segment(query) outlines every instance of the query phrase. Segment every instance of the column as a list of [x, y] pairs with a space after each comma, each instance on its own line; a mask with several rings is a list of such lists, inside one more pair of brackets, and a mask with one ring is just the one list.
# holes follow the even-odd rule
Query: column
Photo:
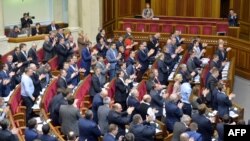
[[78, 37], [79, 26], [79, 22], [78, 18], [79, 20], [78, 11], [78, 4], [79, 6], [78, 0], [68, 0], [68, 22], [69, 26], [68, 28], [71, 32], [75, 40], [76, 41]]
[[4, 34], [4, 22], [3, 11], [4, 13], [3, 8], [3, 0], [0, 0], [0, 54], [2, 54], [2, 55], [8, 52], [9, 50], [10, 52], [10, 49], [8, 45], [8, 39]]
[[53, 18], [55, 19], [53, 19], [56, 23], [61, 22], [59, 23], [63, 22], [63, 7], [62, 9], [63, 5], [63, 1], [61, 0], [53, 0]]
[[101, 8], [103, 8], [99, 5], [101, 4], [100, 0], [81, 0], [80, 7], [80, 12], [81, 14], [79, 16], [80, 22], [80, 26], [83, 30], [88, 36], [90, 38], [91, 42], [95, 44], [96, 43], [96, 39], [95, 38], [98, 32], [98, 28], [101, 27], [101, 23], [100, 25], [102, 19], [101, 18]]

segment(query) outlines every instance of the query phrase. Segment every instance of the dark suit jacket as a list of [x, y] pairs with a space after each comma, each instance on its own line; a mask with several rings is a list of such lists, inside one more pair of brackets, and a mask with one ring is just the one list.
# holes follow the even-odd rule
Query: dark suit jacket
[[33, 140], [38, 138], [39, 134], [34, 130], [36, 129], [32, 129], [26, 128], [25, 131], [25, 141], [33, 141]]
[[59, 116], [59, 110], [61, 105], [66, 105], [68, 104], [66, 100], [64, 98], [62, 94], [61, 93], [56, 95], [55, 95], [50, 102], [49, 105], [50, 118], [52, 119], [53, 125], [58, 126], [60, 125]]
[[165, 108], [166, 110], [166, 122], [167, 130], [171, 132], [173, 131], [174, 123], [181, 120], [179, 119], [181, 118], [183, 114], [182, 110], [178, 108], [176, 104], [172, 102], [166, 102]]
[[148, 52], [149, 51], [145, 49], [144, 51], [140, 50], [139, 49], [138, 56], [138, 60], [141, 65], [141, 66], [140, 70], [144, 73], [148, 68], [149, 64], [149, 59], [147, 54]]
[[92, 141], [98, 141], [98, 137], [102, 136], [101, 135], [101, 132], [97, 125], [94, 121], [83, 118], [82, 118], [80, 119], [79, 120], [79, 125], [78, 123], [79, 129], [79, 141], [83, 141], [87, 140]]
[[19, 59], [19, 54], [18, 54], [14, 52], [12, 55], [13, 57], [13, 61], [11, 62], [17, 62], [21, 59]]
[[[47, 32], [48, 34], [51, 30], [52, 32], [52, 29], [51, 24], [47, 26]], [[60, 29], [59, 28], [59, 27], [56, 23], [55, 26], [56, 30]]]
[[[77, 86], [80, 80], [80, 75], [79, 74], [75, 76], [76, 77], [71, 78], [69, 83], [75, 85], [73, 86]], [[68, 70], [67, 69], [67, 74], [71, 74], [70, 75], [76, 71], [74, 70], [72, 65], [71, 64]], [[76, 65], [73, 66], [76, 68]]]
[[101, 94], [96, 94], [93, 99], [92, 104], [92, 109], [94, 118], [93, 119], [97, 124], [98, 122], [98, 118], [97, 113], [99, 106], [103, 105], [103, 98], [99, 95]]
[[151, 124], [144, 122], [144, 124], [131, 125], [130, 130], [130, 132], [134, 134], [135, 138], [135, 141], [154, 141], [154, 136], [156, 132], [155, 133], [156, 127], [157, 126], [153, 123], [154, 124]]
[[57, 139], [56, 138], [49, 135], [43, 135], [45, 134], [41, 135], [40, 134], [39, 139], [42, 141], [57, 141]]
[[202, 136], [203, 141], [211, 141], [211, 137], [213, 136], [213, 131], [212, 124], [209, 119], [204, 116], [205, 115], [193, 114], [192, 116], [192, 120], [198, 124], [198, 129], [197, 133], [198, 132], [203, 135]]
[[[226, 60], [227, 58], [227, 51], [225, 49], [223, 52], [219, 50], [215, 50], [217, 51], [215, 52], [219, 57], [219, 61], [221, 62]], [[224, 52], [224, 57], [222, 53]]]
[[189, 82], [191, 80], [191, 76], [189, 72], [188, 71], [184, 72], [180, 70], [178, 73], [182, 75], [183, 81], [182, 80], [183, 84], [185, 82]]
[[57, 47], [56, 51], [57, 49], [58, 61], [59, 68], [63, 68], [63, 63], [67, 61], [67, 59], [71, 53], [72, 51], [72, 49], [67, 49], [65, 45], [58, 44]]
[[34, 85], [35, 90], [34, 91], [33, 95], [34, 97], [38, 97], [39, 96], [42, 89], [40, 80], [39, 79], [39, 75], [37, 73], [33, 73], [33, 75], [31, 77], [32, 80]]
[[154, 80], [148, 79], [146, 82], [147, 93], [150, 93], [151, 89], [152, 89], [154, 84], [155, 84]]
[[218, 133], [218, 141], [224, 141], [224, 127], [225, 123], [219, 123], [216, 125], [216, 129]]
[[33, 22], [29, 17], [27, 20], [24, 18], [19, 19], [21, 20], [21, 28], [25, 28], [30, 27], [31, 24], [33, 24]]
[[108, 115], [108, 120], [110, 125], [112, 123], [117, 125], [118, 127], [118, 133], [116, 137], [118, 137], [122, 135], [124, 136], [125, 134], [125, 125], [129, 124], [131, 119], [131, 115], [128, 115], [127, 112], [119, 113], [115, 111], [111, 110]]
[[[30, 60], [29, 62], [27, 57], [29, 56], [25, 56], [21, 51], [18, 55], [19, 55], [18, 58], [19, 59], [18, 62], [22, 62], [23, 64], [21, 68], [22, 72], [23, 72], [25, 68], [27, 68], [30, 62]], [[27, 55], [28, 55], [28, 54], [27, 53]]]
[[66, 89], [67, 88], [67, 84], [66, 80], [61, 77], [60, 77], [57, 82], [57, 88], [62, 88]]
[[164, 62], [169, 68], [169, 72], [171, 72], [175, 65], [178, 60], [179, 57], [177, 56], [174, 58], [172, 58], [170, 53], [164, 53]]
[[[6, 85], [4, 85], [2, 84], [2, 87], [0, 91], [2, 92], [1, 96], [4, 97], [8, 96], [10, 94], [11, 88], [11, 82]], [[0, 71], [0, 78], [1, 80], [10, 79], [8, 72]], [[2, 83], [4, 82], [0, 82]]]
[[187, 131], [188, 127], [186, 127], [186, 125], [182, 122], [176, 122], [174, 123], [173, 132], [173, 136], [171, 141], [179, 141], [180, 139], [180, 135], [186, 131]]
[[160, 96], [160, 91], [155, 91], [157, 90], [152, 89], [150, 93], [151, 99], [152, 97], [151, 103], [152, 104], [150, 104], [152, 108], [156, 108], [154, 109], [158, 110], [158, 113], [155, 114], [156, 117], [160, 117], [162, 116], [163, 108], [164, 100], [162, 96]]
[[117, 40], [116, 45], [117, 51], [120, 46], [124, 46], [124, 43], [122, 42], [118, 41]]
[[103, 140], [104, 141], [116, 141], [115, 137], [109, 133], [108, 133], [104, 135]]
[[213, 91], [216, 86], [218, 82], [218, 80], [217, 79], [212, 76], [214, 75], [210, 75], [208, 78], [207, 82], [206, 87], [207, 88], [211, 91]]
[[217, 96], [218, 110], [218, 114], [221, 118], [222, 117], [226, 114], [229, 115], [229, 109], [232, 105], [232, 103], [229, 99], [227, 95], [225, 93], [219, 92], [218, 94], [217, 92]]
[[30, 48], [28, 52], [28, 57], [31, 57], [32, 59], [32, 61], [30, 62], [32, 62], [37, 65], [38, 65], [38, 58], [36, 50], [35, 50], [31, 48]]
[[128, 86], [125, 85], [119, 77], [117, 80], [116, 78], [116, 82], [115, 87], [116, 87], [115, 91], [116, 89], [115, 94], [115, 98], [114, 96], [115, 102], [126, 102], [126, 100], [128, 96], [129, 89]]
[[91, 85], [90, 90], [89, 92], [91, 96], [95, 96], [96, 94], [101, 92], [101, 88], [102, 88], [98, 77], [95, 73], [92, 77], [91, 81]]
[[102, 44], [98, 43], [97, 45], [96, 43], [96, 47], [98, 51], [98, 55], [104, 57], [105, 58], [107, 50], [108, 49], [104, 46], [105, 47], [101, 48], [102, 46]]
[[159, 74], [158, 78], [160, 82], [162, 85], [166, 85], [168, 80], [169, 73], [169, 69], [168, 66], [163, 62], [165, 61], [159, 60], [158, 60], [157, 64], [158, 62], [158, 70]]
[[218, 69], [220, 73], [223, 69], [223, 67], [220, 62], [211, 61], [210, 66], [210, 68], [213, 68], [214, 67]]
[[132, 96], [128, 96], [127, 101], [127, 107], [133, 107], [136, 109], [134, 111], [138, 112], [139, 104], [140, 106], [140, 101], [135, 98]]
[[195, 63], [194, 59], [189, 58], [187, 62], [187, 68], [189, 73], [192, 73], [193, 71], [196, 72], [197, 75], [198, 73], [197, 67], [198, 68]]
[[89, 74], [91, 63], [91, 59], [92, 59], [91, 55], [90, 50], [88, 51], [87, 47], [84, 47], [82, 50], [81, 55], [82, 59], [81, 63], [81, 67], [85, 69], [87, 73], [88, 72]]
[[44, 56], [44, 60], [47, 61], [49, 61], [52, 57], [53, 59], [54, 52], [53, 54], [54, 47], [53, 47], [51, 42], [44, 42], [43, 44]]
[[40, 28], [39, 27], [39, 31], [36, 30], [36, 28], [32, 28], [31, 34], [33, 35], [31, 36], [34, 36], [38, 34], [43, 34]]
[[10, 132], [9, 130], [0, 130], [0, 140], [3, 141], [18, 141], [18, 137]]

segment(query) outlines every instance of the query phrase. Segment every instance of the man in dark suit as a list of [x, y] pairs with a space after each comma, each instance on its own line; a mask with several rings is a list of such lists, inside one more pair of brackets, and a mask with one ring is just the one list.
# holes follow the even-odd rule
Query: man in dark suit
[[219, 60], [219, 56], [216, 54], [214, 54], [213, 57], [213, 59], [210, 64], [210, 69], [214, 67], [218, 69], [220, 73], [222, 71], [225, 65], [225, 62], [220, 63]]
[[9, 127], [9, 125], [10, 127], [8, 119], [2, 119], [4, 120], [0, 121], [0, 125], [2, 129], [0, 131], [0, 140], [3, 141], [18, 141], [18, 136], [17, 138], [18, 130], [14, 129], [13, 128], [10, 132]]
[[39, 135], [37, 131], [36, 130], [37, 124], [37, 120], [34, 118], [33, 118], [29, 120], [28, 123], [27, 128], [25, 130], [25, 141], [33, 141], [33, 140], [38, 138]]
[[205, 104], [201, 104], [200, 106], [199, 104], [198, 111], [200, 113], [196, 113], [192, 115], [192, 120], [198, 124], [198, 134], [199, 132], [202, 136], [203, 141], [211, 141], [211, 137], [213, 136], [213, 130], [211, 121], [206, 117], [205, 117], [204, 113], [205, 114], [207, 108]]
[[134, 107], [135, 109], [132, 114], [133, 115], [138, 113], [139, 111], [140, 102], [139, 99], [139, 93], [137, 89], [136, 88], [132, 88], [134, 89], [131, 89], [130, 93], [127, 99], [127, 107]]
[[13, 77], [15, 73], [14, 72], [10, 72], [9, 74], [8, 69], [8, 65], [6, 64], [0, 64], [0, 79], [2, 80], [1, 84], [2, 82], [2, 87], [0, 91], [1, 91], [1, 95], [0, 96], [2, 97], [6, 97], [10, 94], [12, 81], [12, 77]]
[[21, 21], [21, 28], [29, 28], [32, 23], [33, 25], [33, 22], [31, 18], [33, 18], [29, 16], [29, 13], [24, 13], [22, 18], [20, 19]]
[[62, 38], [66, 40], [68, 39], [66, 38], [65, 37], [63, 31], [64, 33], [64, 29], [60, 28], [57, 30], [56, 38], [57, 37], [60, 42], [61, 37]]
[[128, 79], [124, 80], [124, 75], [123, 71], [120, 71], [118, 74], [119, 77], [117, 78], [115, 86], [116, 90], [115, 88], [115, 94], [114, 99], [116, 103], [120, 103], [122, 105], [122, 109], [125, 110], [126, 110], [126, 100], [128, 96], [129, 91], [129, 87], [128, 85], [131, 81]]
[[195, 55], [196, 53], [193, 49], [190, 53], [190, 56], [187, 62], [187, 69], [189, 73], [195, 72], [196, 74], [196, 76], [199, 72], [198, 68], [200, 67], [198, 66], [197, 66], [195, 61], [196, 57]]
[[50, 131], [50, 127], [49, 124], [45, 124], [42, 126], [42, 130], [43, 134], [39, 136], [39, 139], [42, 141], [56, 141], [58, 140], [54, 137], [50, 135], [49, 136]]
[[39, 62], [36, 50], [37, 46], [35, 43], [33, 43], [31, 48], [29, 49], [28, 54], [28, 58], [31, 58], [33, 60], [31, 62], [37, 65], [39, 65], [38, 62]]
[[45, 76], [44, 74], [38, 75], [37, 72], [37, 66], [35, 64], [31, 63], [30, 66], [30, 67], [33, 71], [33, 73], [31, 77], [31, 79], [32, 79], [35, 90], [34, 91], [33, 96], [36, 98], [39, 96], [41, 91], [42, 91], [41, 80], [46, 77]]
[[217, 124], [216, 126], [216, 130], [218, 133], [218, 141], [224, 141], [224, 126], [226, 125], [230, 125], [230, 119], [229, 115], [224, 115], [223, 117], [223, 121]]
[[150, 36], [150, 41], [148, 43], [147, 47], [149, 51], [152, 50], [153, 50], [153, 54], [149, 56], [150, 60], [150, 64], [154, 64], [153, 63], [155, 59], [155, 55], [156, 56], [159, 50], [159, 46], [160, 44], [159, 43], [160, 33], [156, 33], [154, 36]]
[[123, 36], [119, 36], [117, 43], [116, 41], [116, 45], [117, 51], [120, 46], [124, 46], [123, 39], [124, 41]]
[[94, 56], [97, 52], [95, 50], [91, 53], [92, 44], [89, 43], [87, 46], [82, 49], [81, 56], [82, 57], [81, 64], [81, 68], [84, 68], [86, 70], [84, 74], [84, 76], [87, 76], [90, 72], [91, 62], [93, 54]]
[[130, 123], [131, 115], [134, 109], [134, 107], [129, 107], [126, 112], [122, 112], [122, 107], [119, 103], [115, 103], [113, 106], [112, 110], [109, 112], [108, 117], [109, 124], [115, 124], [117, 125], [119, 129], [118, 130], [118, 135], [117, 133], [116, 138], [117, 140], [120, 136], [124, 136], [125, 134], [125, 125], [129, 124]]
[[60, 106], [59, 115], [59, 119], [61, 122], [61, 131], [64, 135], [68, 135], [69, 132], [72, 131], [78, 136], [79, 135], [78, 120], [82, 117], [78, 108], [77, 108], [73, 105], [74, 101], [74, 97], [75, 96], [71, 95], [67, 98], [68, 105], [62, 105]]
[[237, 15], [232, 8], [229, 12], [228, 19], [229, 26], [238, 26], [238, 19]]
[[72, 74], [70, 75], [74, 74], [72, 78], [71, 79], [70, 84], [71, 84], [75, 87], [77, 86], [80, 81], [80, 72], [84, 72], [86, 70], [82, 69], [79, 69], [77, 65], [77, 57], [78, 56], [74, 55], [70, 57], [69, 66], [68, 71], [67, 69], [67, 74]]
[[166, 112], [166, 118], [167, 116], [165, 123], [167, 127], [167, 129], [170, 133], [173, 132], [174, 123], [180, 121], [181, 116], [182, 118], [183, 113], [182, 109], [183, 103], [178, 103], [177, 105], [178, 98], [176, 94], [171, 94], [170, 97], [169, 102], [166, 102], [165, 106]]
[[99, 76], [101, 71], [100, 68], [95, 68], [94, 72], [95, 72], [91, 79], [91, 83], [90, 92], [89, 90], [90, 95], [92, 98], [93, 100], [93, 97], [97, 94], [101, 92], [101, 88], [102, 88], [99, 80]]
[[21, 69], [22, 73], [26, 67], [27, 68], [32, 59], [33, 58], [29, 58], [27, 52], [27, 48], [26, 44], [22, 43], [19, 45], [20, 51], [21, 52], [17, 55], [19, 55], [18, 58], [19, 59], [18, 62], [22, 62], [23, 63]]
[[66, 79], [67, 73], [67, 71], [63, 69], [61, 70], [60, 71], [60, 76], [57, 81], [57, 88], [66, 89], [68, 86]]
[[101, 132], [98, 126], [93, 120], [93, 112], [90, 110], [88, 110], [85, 114], [85, 118], [81, 118], [80, 117], [78, 126], [79, 128], [79, 140], [82, 141], [88, 140], [91, 141], [98, 141], [98, 137], [102, 136], [101, 135]]
[[178, 60], [178, 55], [177, 54], [173, 54], [171, 55], [169, 51], [169, 48], [168, 47], [164, 47], [163, 50], [164, 56], [164, 60], [163, 60], [165, 65], [167, 65], [169, 69], [169, 72], [171, 72]]
[[193, 138], [194, 140], [195, 141], [202, 141], [202, 135], [201, 134], [197, 132], [198, 128], [198, 127], [197, 123], [193, 122], [192, 122], [189, 127], [190, 127], [190, 131], [185, 132], [189, 135], [189, 138]]
[[61, 105], [66, 105], [68, 104], [67, 100], [67, 96], [69, 95], [71, 90], [69, 89], [63, 89], [59, 88], [57, 91], [57, 95], [54, 96], [50, 102], [49, 105], [50, 118], [52, 119], [52, 122], [54, 126], [58, 126], [60, 125], [59, 116], [59, 110]]
[[217, 79], [219, 75], [219, 72], [217, 68], [213, 68], [211, 71], [211, 75], [208, 77], [206, 85], [206, 89], [207, 87], [210, 91], [211, 93], [213, 91], [218, 82], [218, 79]]
[[165, 55], [163, 54], [162, 53], [157, 63], [158, 65], [158, 71], [159, 73], [158, 78], [161, 84], [162, 85], [166, 85], [168, 81], [168, 77], [170, 73], [169, 68], [164, 62]]
[[111, 99], [108, 97], [107, 97], [103, 99], [103, 103], [104, 105], [98, 107], [97, 115], [98, 117], [98, 124], [100, 128], [102, 135], [106, 134], [108, 131], [109, 124], [108, 121], [108, 117], [107, 119], [110, 109], [109, 105], [110, 106]]
[[[109, 127], [108, 133], [105, 134], [103, 138], [103, 141], [117, 141], [116, 138], [115, 138], [118, 132], [118, 126], [115, 124], [110, 124]], [[121, 140], [120, 138], [119, 141]]]
[[137, 114], [133, 116], [132, 124], [131, 124], [130, 128], [130, 132], [134, 134], [135, 138], [136, 141], [154, 141], [154, 137], [156, 133], [156, 125], [153, 121], [153, 118], [150, 116], [147, 117], [146, 121], [143, 122], [141, 115]]
[[222, 84], [219, 84], [218, 88], [219, 92], [217, 94], [218, 111], [218, 113], [219, 117], [223, 117], [225, 115], [229, 115], [229, 108], [232, 107], [232, 101], [231, 101], [234, 96], [235, 98], [235, 95], [231, 93], [231, 94], [227, 96], [226, 91], [226, 86]]
[[96, 123], [98, 123], [98, 119], [97, 112], [99, 107], [103, 105], [103, 99], [108, 96], [108, 93], [106, 89], [102, 89], [101, 92], [96, 94], [93, 99], [92, 104], [93, 119]]
[[55, 23], [53, 20], [50, 25], [47, 26], [47, 33], [49, 33], [51, 31], [55, 31], [59, 29], [59, 26], [56, 24]]
[[172, 141], [179, 141], [180, 139], [180, 135], [188, 130], [188, 127], [191, 121], [191, 117], [187, 115], [184, 115], [181, 117], [181, 121], [179, 122], [175, 122], [174, 125], [173, 130], [173, 134]]
[[57, 40], [58, 39], [54, 38], [51, 43], [49, 36], [46, 35], [45, 38], [45, 40], [43, 44], [44, 56], [44, 60], [47, 61], [49, 61], [52, 57], [53, 59], [53, 53], [54, 55], [53, 51], [56, 45]]
[[67, 60], [73, 52], [73, 49], [68, 46], [65, 45], [65, 41], [64, 38], [61, 38], [59, 41], [59, 43], [56, 48], [58, 57], [58, 61], [59, 69], [62, 69], [63, 67], [63, 63], [67, 61]]
[[218, 48], [215, 53], [219, 56], [219, 61], [220, 63], [227, 60], [228, 59], [227, 56], [228, 51], [232, 50], [230, 49], [232, 48], [226, 48], [225, 50], [224, 46], [224, 42], [221, 41], [221, 44], [220, 42]]
[[184, 38], [183, 38], [179, 35], [181, 35], [181, 31], [177, 30], [176, 30], [174, 34], [174, 35], [176, 39], [176, 45], [179, 46], [182, 44], [184, 43], [182, 42], [186, 39]]

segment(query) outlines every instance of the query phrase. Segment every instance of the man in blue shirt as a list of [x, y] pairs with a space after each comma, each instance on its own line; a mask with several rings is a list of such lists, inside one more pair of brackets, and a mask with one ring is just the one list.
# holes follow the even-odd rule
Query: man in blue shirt
[[191, 116], [192, 109], [191, 106], [189, 99], [189, 98], [191, 94], [192, 89], [190, 83], [188, 82], [186, 82], [182, 84], [181, 87], [181, 100], [183, 103], [184, 104], [182, 108], [184, 114], [186, 114], [190, 116]]
[[24, 71], [26, 72], [22, 75], [21, 82], [21, 96], [25, 106], [26, 106], [26, 121], [28, 121], [31, 117], [32, 111], [32, 107], [34, 104], [35, 99], [33, 95], [34, 91], [34, 86], [33, 82], [31, 78], [32, 73], [33, 75], [33, 70], [30, 68], [28, 68]]

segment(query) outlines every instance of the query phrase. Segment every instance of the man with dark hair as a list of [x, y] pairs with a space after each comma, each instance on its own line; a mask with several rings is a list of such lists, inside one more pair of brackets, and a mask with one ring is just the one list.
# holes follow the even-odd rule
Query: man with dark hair
[[39, 138], [41, 141], [56, 141], [58, 140], [54, 137], [50, 135], [49, 136], [50, 128], [49, 124], [44, 124], [42, 127], [43, 136], [42, 134]]
[[21, 34], [19, 27], [16, 25], [12, 28], [14, 29], [9, 33], [9, 37], [16, 38], [17, 38], [19, 34]]
[[92, 99], [93, 99], [93, 97], [97, 94], [101, 92], [101, 84], [99, 78], [101, 71], [101, 69], [99, 68], [95, 68], [94, 72], [95, 72], [92, 77], [91, 82], [91, 84], [89, 92]]
[[[110, 124], [109, 126], [108, 133], [104, 135], [103, 140], [104, 141], [116, 141], [116, 138], [115, 138], [118, 132], [118, 126], [115, 124]], [[118, 141], [121, 141], [122, 140], [122, 136], [121, 135]]]
[[80, 141], [88, 140], [91, 141], [98, 141], [98, 137], [102, 136], [101, 135], [101, 132], [99, 128], [95, 122], [93, 120], [93, 112], [91, 110], [87, 110], [85, 114], [85, 118], [83, 118], [79, 119], [79, 125], [78, 123], [79, 131], [79, 137]]
[[11, 131], [7, 128], [9, 128], [9, 121], [6, 119], [2, 119], [4, 120], [0, 121], [0, 126], [2, 129], [0, 131], [0, 140], [3, 141], [18, 141], [18, 138], [16, 134], [18, 134], [18, 131], [16, 129], [12, 129]]
[[64, 135], [67, 135], [69, 131], [73, 131], [78, 136], [79, 134], [79, 130], [77, 124], [78, 126], [78, 121], [81, 117], [81, 115], [79, 109], [73, 106], [74, 100], [75, 100], [73, 95], [70, 95], [67, 99], [68, 105], [62, 105], [60, 106], [59, 115], [59, 121], [61, 121], [61, 130]]
[[33, 118], [29, 120], [27, 126], [27, 128], [25, 130], [25, 140], [28, 141], [32, 141], [37, 138], [38, 138], [39, 135], [36, 129], [37, 125], [37, 120], [34, 118]]
[[115, 77], [117, 69], [117, 64], [122, 56], [121, 56], [120, 52], [119, 54], [116, 48], [116, 44], [115, 43], [111, 43], [111, 46], [106, 53], [106, 57], [107, 59], [110, 64], [109, 73], [109, 79], [110, 81]]
[[195, 141], [202, 141], [202, 135], [201, 134], [197, 132], [198, 128], [198, 127], [197, 123], [193, 122], [189, 125], [190, 131], [185, 132], [189, 135], [189, 138], [193, 138], [194, 140]]
[[218, 123], [216, 126], [216, 130], [218, 133], [218, 141], [224, 141], [224, 125], [229, 125], [230, 123], [230, 119], [229, 115], [224, 115], [221, 123]]

